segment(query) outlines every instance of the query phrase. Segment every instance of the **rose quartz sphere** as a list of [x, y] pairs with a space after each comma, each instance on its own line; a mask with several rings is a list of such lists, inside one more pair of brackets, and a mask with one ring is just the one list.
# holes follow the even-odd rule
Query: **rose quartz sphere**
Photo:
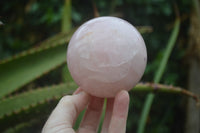
[[139, 32], [131, 24], [126, 21], [119, 18], [113, 17], [99, 17], [88, 21], [81, 26], [77, 30], [72, 37], [69, 43], [67, 54], [67, 61], [69, 70], [73, 78], [78, 85], [85, 91], [94, 96], [101, 97], [114, 97], [119, 91], [124, 90], [129, 90], [134, 87], [141, 78], [144, 72], [146, 65], [147, 60], [147, 56], [145, 44], [143, 39]]

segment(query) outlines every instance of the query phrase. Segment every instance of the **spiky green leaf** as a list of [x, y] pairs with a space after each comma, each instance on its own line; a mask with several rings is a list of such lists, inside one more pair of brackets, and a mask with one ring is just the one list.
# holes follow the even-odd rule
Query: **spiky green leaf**
[[0, 101], [0, 118], [1, 118], [7, 115], [11, 115], [13, 113], [18, 113], [23, 110], [35, 106], [37, 106], [37, 104], [43, 103], [54, 98], [60, 98], [62, 95], [67, 94], [71, 94], [73, 91], [77, 86], [75, 83], [71, 82], [70, 84], [62, 84], [48, 87], [42, 88], [37, 89], [22, 93], [18, 95], [9, 98], [3, 99], [5, 100]]
[[33, 80], [39, 77], [43, 74], [46, 73], [51, 70], [65, 62], [66, 58], [66, 52], [67, 46], [65, 45], [56, 45], [54, 46], [50, 46], [40, 49], [37, 50], [28, 54], [23, 55], [18, 57], [14, 59], [9, 60], [0, 64], [0, 98], [1, 98], [23, 86]]

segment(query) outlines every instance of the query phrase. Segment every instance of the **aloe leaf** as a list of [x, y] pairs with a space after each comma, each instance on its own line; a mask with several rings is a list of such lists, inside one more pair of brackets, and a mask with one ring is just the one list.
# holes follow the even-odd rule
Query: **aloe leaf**
[[[180, 27], [180, 20], [178, 17], [175, 22], [174, 28], [169, 39], [166, 50], [165, 51], [164, 55], [160, 64], [159, 68], [156, 73], [154, 78], [154, 82], [157, 83], [159, 83], [161, 79], [165, 69], [167, 65], [168, 60], [171, 53], [175, 44], [176, 40], [177, 39]], [[151, 93], [147, 95], [144, 106], [142, 112], [138, 127], [137, 133], [144, 133], [147, 119], [148, 115], [149, 115], [150, 109], [152, 105], [155, 95], [152, 93]]]
[[66, 45], [58, 45], [54, 46], [49, 46], [41, 49], [37, 49], [39, 50], [32, 53], [20, 56], [17, 58], [12, 59], [7, 61], [0, 64], [0, 98], [1, 98], [14, 91], [15, 91], [26, 84], [39, 77], [43, 74], [46, 73], [51, 70], [65, 62], [66, 56], [66, 49], [67, 49]]
[[38, 44], [40, 47], [47, 46], [55, 45], [58, 44], [56, 45], [63, 44], [69, 42], [70, 39], [73, 33], [75, 32], [76, 28], [72, 29], [68, 32], [62, 32], [55, 35], [45, 40]]
[[62, 84], [48, 87], [42, 88], [37, 89], [22, 93], [12, 97], [4, 99], [5, 100], [0, 101], [0, 118], [1, 118], [7, 115], [8, 116], [12, 114], [13, 113], [18, 113], [23, 110], [32, 107], [37, 106], [37, 104], [46, 102], [47, 101], [54, 98], [59, 98], [63, 95], [66, 94], [70, 94], [74, 91], [77, 86], [75, 83], [71, 82], [70, 84]]
[[1, 132], [7, 129], [15, 126], [20, 123], [26, 122], [36, 118], [36, 119], [40, 119], [40, 123], [43, 125], [51, 111], [55, 106], [57, 102], [63, 95], [67, 95], [72, 93], [75, 89], [78, 86], [74, 83], [72, 82], [70, 83], [57, 85], [41, 88], [36, 88], [38, 89], [28, 91], [5, 99], [1, 101], [0, 102], [0, 132]]
[[[74, 91], [77, 86], [74, 82], [69, 82], [71, 83], [68, 83], [57, 85], [41, 88], [22, 93], [0, 101], [0, 126], [1, 124], [0, 130], [4, 130], [9, 127], [9, 128], [16, 125], [17, 123], [26, 121], [33, 118], [39, 118], [44, 117], [45, 113], [46, 115], [50, 114], [45, 112], [45, 109], [51, 110], [53, 110], [48, 108], [49, 104], [47, 103], [53, 103], [47, 101], [58, 100], [61, 96], [65, 95], [70, 94]], [[140, 83], [131, 91], [138, 92], [159, 92], [177, 94], [181, 94], [194, 98], [198, 103], [199, 99], [194, 93], [193, 95], [193, 93], [178, 87], [159, 84], [148, 83], [142, 84], [144, 83]], [[78, 121], [78, 122], [75, 127], [77, 129], [79, 123], [84, 113], [83, 113]], [[40, 110], [39, 114], [34, 114], [33, 110]], [[45, 105], [47, 105], [47, 106], [43, 107]]]

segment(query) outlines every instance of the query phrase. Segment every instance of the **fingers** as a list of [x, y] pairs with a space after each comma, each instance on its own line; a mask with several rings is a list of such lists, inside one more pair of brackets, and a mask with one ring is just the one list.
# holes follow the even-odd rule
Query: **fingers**
[[107, 99], [106, 110], [104, 120], [102, 127], [101, 133], [108, 133], [108, 129], [109, 127], [112, 114], [114, 101], [114, 98], [109, 98]]
[[110, 121], [110, 124], [108, 129], [108, 133], [125, 133], [126, 129], [126, 124], [128, 112], [129, 102], [129, 95], [127, 91], [120, 91], [122, 92], [118, 93], [114, 101], [112, 117]]
[[80, 91], [80, 89], [77, 90], [80, 92], [75, 92], [75, 95], [71, 96], [65, 96], [61, 99], [56, 107], [50, 116], [45, 125], [42, 131], [44, 133], [48, 133], [65, 132], [72, 133], [74, 132], [72, 128], [75, 120], [78, 115], [88, 104], [90, 100], [91, 96], [84, 92], [85, 91]]
[[84, 117], [81, 123], [79, 128], [78, 133], [95, 133], [98, 127], [101, 114], [104, 101], [104, 99], [102, 98], [92, 97], [89, 104]]
[[[75, 133], [75, 132], [72, 127], [79, 113], [88, 105], [84, 118], [82, 121], [81, 125], [80, 125], [78, 133], [92, 133], [96, 132], [97, 129], [99, 124], [99, 120], [101, 115], [104, 99], [102, 98], [92, 97], [86, 93], [78, 89], [74, 94], [73, 96], [66, 96], [62, 98], [50, 116], [45, 125], [42, 131], [42, 133], [53, 133], [60, 132]], [[129, 100], [129, 96], [127, 91], [122, 91], [114, 98], [108, 99], [105, 117], [104, 122], [102, 128], [102, 133], [125, 133], [127, 116], [128, 112]]]

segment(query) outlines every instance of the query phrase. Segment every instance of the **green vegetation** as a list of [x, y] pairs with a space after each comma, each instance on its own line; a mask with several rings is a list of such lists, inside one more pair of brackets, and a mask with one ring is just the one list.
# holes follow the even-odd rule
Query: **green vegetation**
[[[26, 1], [21, 0], [17, 1], [0, 1], [0, 93], [0, 132], [5, 133], [26, 133], [24, 132], [35, 133], [40, 132], [43, 125], [46, 120], [58, 101], [63, 95], [70, 94], [78, 87], [72, 79], [67, 68], [66, 59], [67, 44], [76, 28], [87, 20], [92, 18], [98, 15], [103, 16], [116, 16], [125, 19], [137, 27], [146, 42], [148, 57], [148, 64], [144, 75], [141, 81], [145, 83], [140, 83], [130, 91], [130, 100], [131, 98], [127, 128], [127, 133], [131, 133], [135, 132], [142, 133], [146, 132], [151, 133], [183, 133], [185, 122], [185, 106], [187, 98], [194, 98], [198, 103], [199, 95], [182, 88], [187, 88], [188, 82], [189, 63], [190, 53], [188, 52], [189, 38], [188, 33], [190, 26], [190, 18], [194, 5], [195, 11], [199, 12], [199, 4], [198, 0], [193, 0], [193, 4], [188, 0], [169, 0], [154, 0], [150, 1], [140, 0], [110, 0], [112, 1], [103, 0], [99, 1], [95, 0], [88, 1], [76, 0], [64, 0], [60, 1], [52, 0], [45, 0], [41, 1], [31, 0]], [[83, 111], [74, 127], [77, 128], [84, 113]]]

